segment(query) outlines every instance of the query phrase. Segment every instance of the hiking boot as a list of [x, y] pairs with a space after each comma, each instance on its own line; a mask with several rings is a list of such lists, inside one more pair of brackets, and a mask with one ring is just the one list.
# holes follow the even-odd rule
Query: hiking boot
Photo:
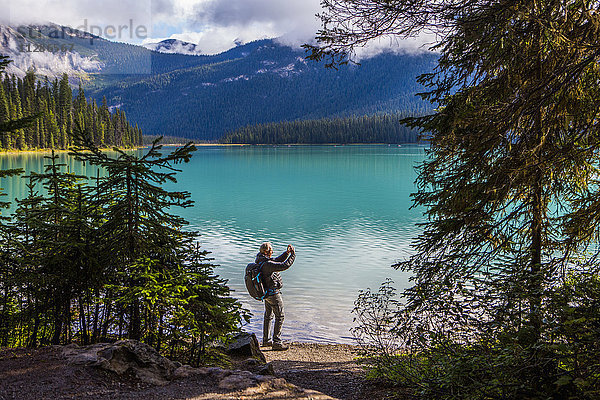
[[261, 343], [261, 347], [271, 347], [273, 344], [274, 343], [270, 340], [266, 340]]
[[274, 342], [272, 345], [272, 350], [280, 351], [284, 351], [289, 349], [289, 347], [288, 345], [283, 343], [284, 342]]

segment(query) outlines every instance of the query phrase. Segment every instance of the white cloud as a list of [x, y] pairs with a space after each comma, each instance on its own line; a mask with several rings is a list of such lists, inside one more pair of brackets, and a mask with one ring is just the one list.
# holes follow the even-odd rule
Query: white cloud
[[[27, 24], [42, 24], [50, 22], [88, 31], [116, 40], [136, 43], [142, 39], [130, 34], [132, 26], [134, 30], [140, 26], [144, 27], [146, 32], [151, 32], [152, 24], [152, 8], [154, 0], [103, 0], [102, 2], [85, 0], [0, 0], [0, 6], [4, 9], [0, 22], [12, 25]], [[123, 27], [120, 35], [114, 35], [110, 27], [114, 27], [117, 32], [119, 26]], [[160, 0], [161, 10], [165, 9], [164, 3], [172, 0]]]
[[423, 34], [417, 37], [402, 40], [396, 39], [390, 37], [373, 40], [369, 42], [366, 46], [355, 49], [355, 55], [356, 61], [369, 58], [385, 52], [389, 52], [402, 54], [406, 53], [415, 54], [428, 52], [430, 47], [436, 42], [436, 37], [432, 34]]
[[[296, 47], [313, 40], [316, 32], [320, 26], [320, 22], [315, 16], [320, 10], [320, 0], [102, 0], [0, 0], [3, 11], [4, 22], [19, 23], [35, 23], [52, 22], [77, 28], [78, 27], [95, 25], [103, 29], [108, 25], [128, 25], [133, 21], [134, 26], [144, 25], [148, 30], [147, 38], [138, 38], [125, 34], [112, 39], [135, 43], [150, 43], [169, 38], [182, 40], [197, 44], [205, 54], [214, 54], [228, 49], [240, 42], [247, 42], [264, 38], [279, 38], [280, 43]], [[359, 57], [368, 57], [393, 47], [398, 51], [422, 51], [421, 45], [424, 39], [396, 43], [385, 40], [373, 43], [358, 52]]]
[[280, 34], [266, 25], [253, 24], [253, 25], [241, 27], [208, 27], [201, 31], [196, 31], [188, 30], [165, 37], [145, 40], [145, 43], [156, 42], [165, 39], [176, 39], [187, 42], [197, 44], [203, 54], [215, 54], [229, 49], [240, 43], [245, 43], [260, 39], [277, 37]]

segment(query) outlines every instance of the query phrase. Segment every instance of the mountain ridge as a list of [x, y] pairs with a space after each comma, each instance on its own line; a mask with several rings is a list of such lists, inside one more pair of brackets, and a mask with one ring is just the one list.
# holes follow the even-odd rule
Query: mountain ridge
[[[407, 54], [385, 53], [363, 60], [360, 65], [342, 65], [336, 70], [325, 68], [324, 64], [307, 60], [303, 50], [287, 46], [274, 39], [264, 39], [240, 45], [216, 55], [168, 54], [129, 44], [113, 42], [78, 31], [69, 37], [51, 38], [53, 30], [62, 29], [60, 25], [32, 26], [40, 33], [39, 37], [26, 38], [14, 28], [0, 26], [0, 52], [7, 53], [15, 59], [13, 66], [23, 72], [34, 64], [39, 69], [35, 72], [71, 73], [73, 84], [83, 81], [87, 94], [100, 103], [105, 96], [110, 109], [120, 108], [143, 130], [144, 134], [173, 136], [204, 140], [218, 140], [224, 133], [249, 125], [275, 122], [392, 113], [407, 115], [422, 114], [431, 109], [430, 105], [414, 95], [424, 89], [416, 83], [416, 76], [432, 70], [437, 56], [433, 54]], [[17, 49], [19, 39], [29, 43], [71, 47], [58, 53], [24, 54]], [[56, 70], [50, 68], [59, 61], [64, 68]]]
[[306, 60], [302, 51], [281, 45], [273, 40], [263, 40], [240, 46], [220, 55], [211, 62], [123, 82], [93, 91], [93, 95], [99, 99], [105, 96], [110, 104], [123, 104], [126, 112], [148, 133], [208, 140], [216, 140], [226, 132], [248, 125], [263, 123], [386, 113], [422, 114], [430, 110], [429, 104], [416, 97], [416, 93], [423, 90], [416, 82], [416, 76], [433, 68], [435, 56], [430, 54], [410, 55], [383, 54], [363, 61], [361, 65], [340, 66], [338, 70], [327, 69], [321, 64]]

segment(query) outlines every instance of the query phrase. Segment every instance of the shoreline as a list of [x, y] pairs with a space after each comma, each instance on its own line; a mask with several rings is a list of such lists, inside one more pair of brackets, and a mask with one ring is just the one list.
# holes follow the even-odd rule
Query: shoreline
[[[382, 146], [395, 147], [410, 146], [427, 147], [426, 144], [411, 142], [397, 144], [383, 143], [348, 143], [344, 144], [340, 143], [300, 143], [278, 144], [256, 144], [230, 143], [226, 144], [222, 143], [191, 143], [197, 147], [245, 147], [249, 146], [272, 147], [285, 147], [316, 146], [341, 147], [348, 146]], [[0, 150], [0, 156], [5, 155], [34, 154], [51, 154], [53, 150], [56, 153], [67, 153], [72, 150], [66, 149], [34, 149], [32, 150]], [[149, 144], [132, 148], [119, 149], [126, 151], [143, 149], [149, 147]], [[162, 147], [179, 147], [185, 144], [162, 144]], [[111, 151], [114, 149], [112, 148], [99, 148], [103, 151]]]
[[[9, 155], [32, 154], [51, 154], [53, 150], [56, 153], [67, 153], [72, 151], [68, 149], [34, 149], [32, 150], [0, 150], [0, 156], [5, 155]], [[121, 148], [119, 149], [125, 151], [134, 150], [139, 150], [148, 146], [138, 146], [131, 148]], [[113, 147], [109, 148], [100, 148], [101, 151], [113, 151]]]
[[[51, 346], [30, 349], [24, 348], [0, 348], [0, 381], [6, 381], [6, 385], [0, 385], [0, 399], [36, 400], [40, 398], [67, 399], [74, 398], [96, 400], [104, 399], [121, 400], [136, 398], [145, 398], [151, 400], [172, 400], [186, 398], [202, 400], [263, 399], [326, 400], [385, 400], [395, 393], [391, 390], [367, 379], [366, 371], [357, 361], [356, 347], [346, 345], [326, 345], [292, 342], [289, 351], [274, 351], [267, 348], [261, 349], [266, 360], [271, 366], [271, 375], [253, 375], [252, 365], [240, 360], [230, 367], [198, 368], [197, 373], [189, 366], [180, 374], [160, 384], [144, 381], [134, 373], [129, 375], [102, 370], [87, 364], [87, 358], [76, 358], [78, 352], [72, 352], [79, 347], [73, 345]], [[12, 371], [20, 371], [16, 375]]]
[[[241, 143], [229, 143], [225, 144], [219, 143], [192, 143], [193, 145], [201, 147], [219, 147], [217, 146], [230, 147], [255, 146], [269, 146], [273, 147], [284, 146], [332, 146], [336, 147], [341, 146], [396, 146], [415, 145], [423, 147], [428, 145], [416, 142], [407, 142], [405, 143], [280, 143], [276, 144], [262, 143], [257, 144]], [[181, 146], [184, 144], [164, 144], [163, 147], [170, 146]]]

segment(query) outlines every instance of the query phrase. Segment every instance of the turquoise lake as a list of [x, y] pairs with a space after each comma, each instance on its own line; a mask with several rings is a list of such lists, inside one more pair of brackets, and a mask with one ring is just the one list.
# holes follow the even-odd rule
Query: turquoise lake
[[[410, 244], [420, 231], [416, 224], [424, 220], [421, 211], [412, 209], [410, 194], [415, 191], [416, 166], [425, 159], [424, 148], [417, 146], [362, 145], [358, 146], [251, 146], [237, 147], [201, 146], [189, 163], [183, 165], [175, 188], [189, 191], [196, 205], [192, 208], [173, 211], [190, 221], [190, 228], [201, 233], [199, 240], [203, 248], [212, 252], [217, 273], [228, 280], [234, 294], [254, 315], [246, 330], [261, 335], [263, 304], [249, 297], [243, 285], [243, 275], [246, 264], [253, 261], [262, 241], [271, 241], [277, 255], [284, 251], [288, 243], [295, 245], [297, 257], [293, 266], [282, 274], [284, 282], [283, 294], [285, 306], [284, 340], [351, 343], [352, 310], [359, 291], [368, 288], [376, 290], [387, 277], [391, 278], [399, 291], [408, 285], [409, 274], [391, 268], [396, 261], [405, 259], [411, 253]], [[43, 154], [0, 155], [0, 168], [22, 168], [28, 171], [41, 171], [44, 162]], [[24, 178], [0, 179], [0, 185], [8, 195], [4, 200], [19, 197], [26, 191]], [[96, 175], [96, 168], [82, 165], [63, 153], [60, 158], [74, 172]]]

